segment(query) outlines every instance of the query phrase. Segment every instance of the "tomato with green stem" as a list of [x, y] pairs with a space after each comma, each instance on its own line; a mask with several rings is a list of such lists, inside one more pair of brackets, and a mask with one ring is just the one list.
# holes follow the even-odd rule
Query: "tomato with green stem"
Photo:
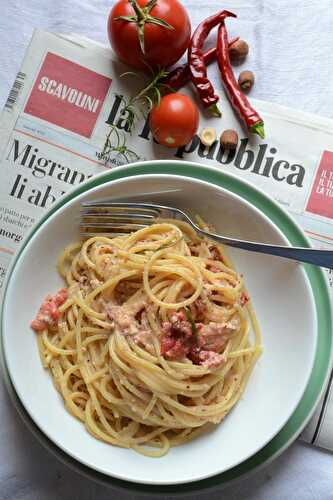
[[197, 131], [199, 123], [199, 112], [197, 106], [189, 96], [179, 93], [172, 93], [162, 97], [159, 103], [152, 108], [149, 119], [150, 128], [156, 141], [160, 144], [170, 148], [177, 148], [186, 145], [193, 137]]
[[139, 69], [163, 67], [168, 67], [177, 62], [187, 49], [190, 41], [191, 33], [191, 24], [186, 10], [178, 0], [118, 0], [111, 10], [108, 21], [108, 34], [112, 48], [119, 58], [130, 66]]

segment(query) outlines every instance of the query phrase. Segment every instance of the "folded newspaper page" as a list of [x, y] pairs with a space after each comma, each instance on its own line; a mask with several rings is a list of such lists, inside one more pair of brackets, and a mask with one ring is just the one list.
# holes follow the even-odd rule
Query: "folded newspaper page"
[[[254, 103], [265, 118], [267, 136], [264, 141], [246, 137], [225, 98], [223, 122], [239, 131], [240, 140], [236, 151], [224, 151], [217, 140], [209, 149], [203, 147], [197, 135], [188, 145], [177, 150], [167, 150], [152, 141], [147, 121], [142, 120], [129, 134], [129, 118], [123, 110], [123, 99], [135, 94], [143, 85], [140, 78], [122, 74], [129, 69], [113, 59], [110, 50], [80, 36], [52, 34], [37, 30], [34, 34], [5, 106], [0, 122], [0, 164], [1, 172], [0, 195], [0, 290], [11, 258], [18, 248], [24, 235], [37, 218], [68, 190], [105, 168], [120, 168], [125, 163], [156, 158], [170, 158], [200, 162], [237, 175], [255, 184], [291, 213], [317, 247], [333, 249], [333, 121], [259, 101]], [[333, 403], [330, 383], [314, 416], [302, 436], [305, 441], [333, 450]], [[328, 274], [333, 294], [333, 271]], [[205, 117], [201, 117], [201, 127], [206, 126]], [[215, 126], [214, 119], [209, 118], [209, 126]], [[220, 122], [216, 122], [216, 128], [220, 129]]]

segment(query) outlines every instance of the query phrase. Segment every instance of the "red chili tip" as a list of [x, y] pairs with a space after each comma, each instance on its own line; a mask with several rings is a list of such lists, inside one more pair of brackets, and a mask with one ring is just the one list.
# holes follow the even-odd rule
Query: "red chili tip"
[[237, 17], [237, 15], [231, 12], [226, 10], [225, 12], [224, 10], [224, 14], [230, 17], [238, 18]]

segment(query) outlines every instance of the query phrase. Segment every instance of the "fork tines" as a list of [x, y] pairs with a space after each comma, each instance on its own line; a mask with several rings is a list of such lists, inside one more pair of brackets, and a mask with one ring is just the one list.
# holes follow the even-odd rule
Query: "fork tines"
[[106, 235], [112, 234], [112, 236], [122, 235], [142, 229], [154, 223], [156, 219], [160, 216], [160, 210], [154, 206], [142, 204], [128, 203], [115, 203], [99, 201], [97, 202], [85, 202], [81, 204], [80, 225], [81, 235], [85, 236]]

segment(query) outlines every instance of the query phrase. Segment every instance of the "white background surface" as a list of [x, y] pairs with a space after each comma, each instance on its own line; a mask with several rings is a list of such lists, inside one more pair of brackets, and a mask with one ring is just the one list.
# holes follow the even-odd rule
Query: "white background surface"
[[[220, 2], [216, 0], [182, 0], [189, 10], [194, 26], [203, 18], [222, 8], [228, 8], [238, 14], [239, 19], [228, 23], [231, 35], [240, 35], [250, 43], [251, 53], [243, 68], [254, 70], [257, 78], [252, 96], [327, 116], [333, 118], [333, 2], [328, 0], [237, 0]], [[133, 500], [138, 497], [100, 486], [72, 472], [60, 463], [35, 440], [18, 417], [0, 379], [0, 500], [104, 500], [108, 499]], [[0, 0], [0, 106], [2, 107], [18, 70], [34, 26], [57, 32], [77, 32], [96, 40], [107, 43], [106, 20], [112, 0]], [[229, 500], [309, 500], [333, 500], [333, 455], [297, 442], [273, 463], [262, 471], [239, 483], [214, 492], [195, 496], [194, 500], [216, 500], [222, 498]], [[212, 67], [211, 76], [213, 81], [219, 82], [217, 72]]]

